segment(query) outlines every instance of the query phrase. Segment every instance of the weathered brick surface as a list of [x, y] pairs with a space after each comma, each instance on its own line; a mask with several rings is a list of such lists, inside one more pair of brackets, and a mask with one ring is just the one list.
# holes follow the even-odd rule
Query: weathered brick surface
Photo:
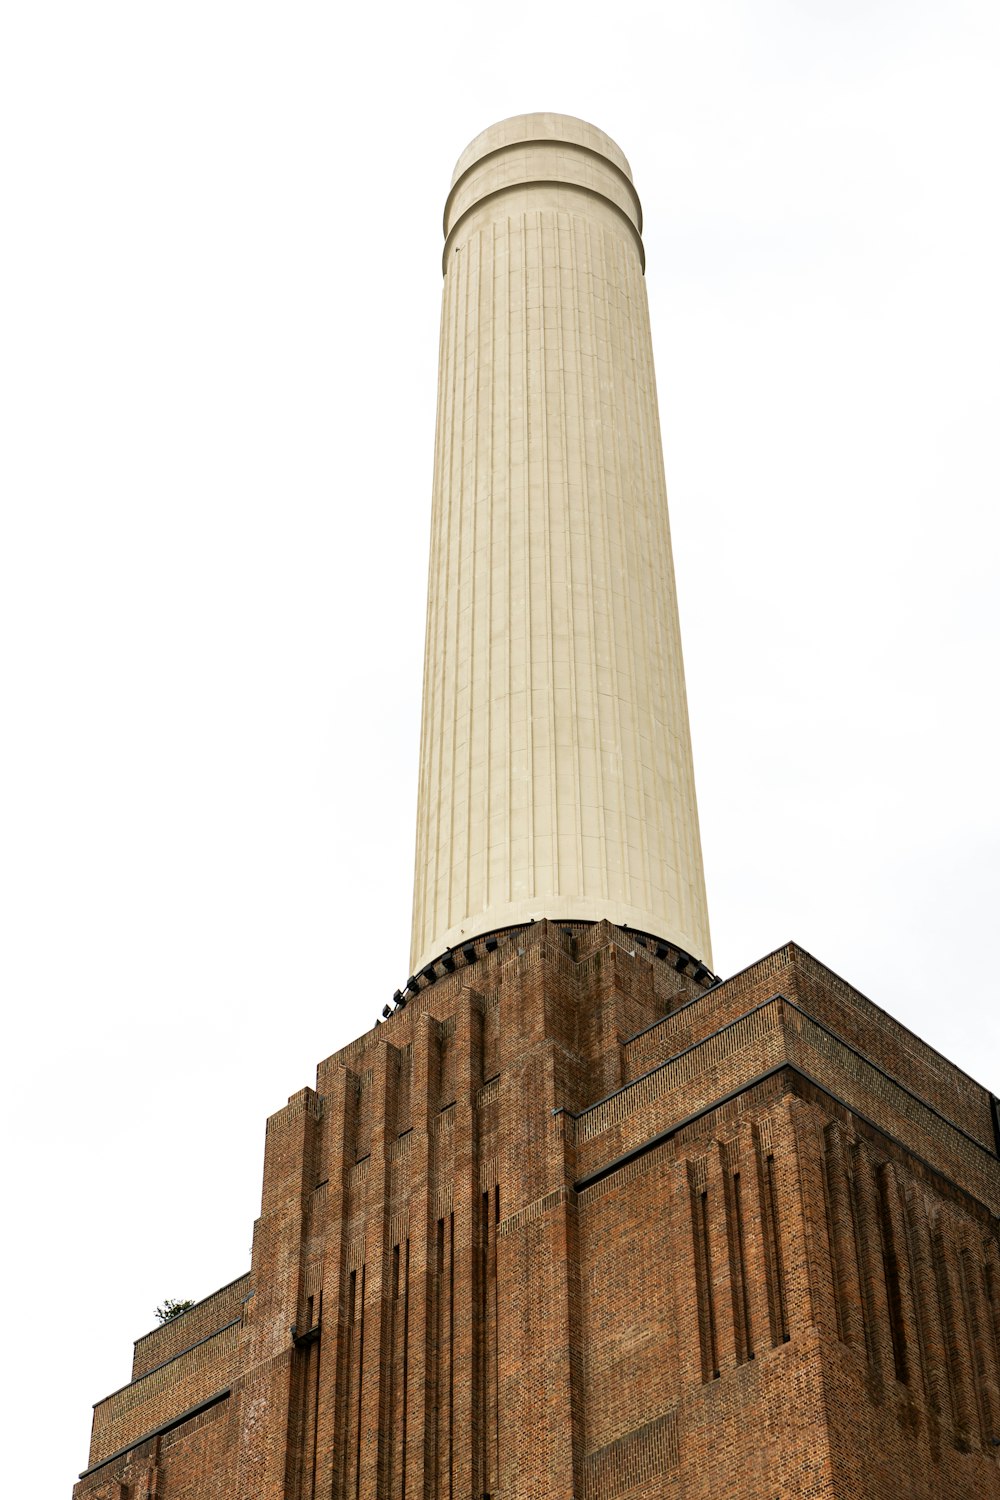
[[455, 958], [390, 1020], [318, 1066], [316, 1090], [304, 1089], [268, 1122], [263, 1193], [250, 1274], [136, 1344], [135, 1379], [96, 1407], [91, 1466], [75, 1491], [80, 1500], [369, 1497], [373, 1500], [551, 1497], [555, 1500], [716, 1500], [1000, 1499], [1000, 1179], [988, 1094], [793, 944], [719, 985], [669, 948], [608, 924], [537, 924]]
[[190, 1410], [230, 1386], [239, 1369], [240, 1338], [238, 1325], [211, 1336], [184, 1355], [130, 1384], [95, 1406], [91, 1461], [102, 1460], [125, 1446], [135, 1432], [150, 1432], [180, 1412]]

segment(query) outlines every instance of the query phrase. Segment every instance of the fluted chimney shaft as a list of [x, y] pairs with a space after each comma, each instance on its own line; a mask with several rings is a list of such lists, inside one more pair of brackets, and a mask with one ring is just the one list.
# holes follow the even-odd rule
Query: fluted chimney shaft
[[655, 933], [712, 962], [644, 274], [640, 206], [625, 156], [603, 132], [570, 117], [537, 113], [502, 122], [477, 137], [459, 159], [445, 211], [444, 276], [411, 959], [414, 969], [475, 934], [535, 918], [609, 919]]

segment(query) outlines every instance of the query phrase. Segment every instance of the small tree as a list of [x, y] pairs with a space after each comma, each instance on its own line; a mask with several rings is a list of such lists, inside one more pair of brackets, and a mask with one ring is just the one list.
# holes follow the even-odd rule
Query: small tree
[[161, 1325], [168, 1323], [195, 1305], [194, 1299], [180, 1299], [166, 1298], [163, 1304], [155, 1309], [155, 1315]]

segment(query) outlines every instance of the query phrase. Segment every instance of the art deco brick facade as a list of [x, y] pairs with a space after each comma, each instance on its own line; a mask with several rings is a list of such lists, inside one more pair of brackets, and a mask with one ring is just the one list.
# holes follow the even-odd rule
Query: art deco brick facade
[[868, 1500], [975, 1500], [1000, 1494], [1000, 1182], [995, 1099], [806, 953], [790, 945], [722, 983], [668, 946], [610, 925], [540, 923], [458, 953], [391, 1019], [318, 1066], [317, 1080], [268, 1121], [262, 1209], [249, 1273], [137, 1344], [132, 1382], [96, 1406], [90, 1468], [74, 1491], [78, 1500], [192, 1497], [234, 1500], [497, 1497], [772, 1500], [789, 1496]]
[[89, 1463], [76, 1500], [777, 1500], [1000, 1500], [1000, 1122], [994, 1097], [793, 944], [723, 982], [708, 970], [708, 931], [642, 269], [641, 216], [625, 158], [599, 130], [558, 116], [525, 116], [489, 130], [461, 157], [446, 211], [446, 270], [414, 914], [414, 975], [386, 1021], [330, 1058], [268, 1123], [262, 1201], [249, 1272], [137, 1343], [131, 1382], [96, 1405]]

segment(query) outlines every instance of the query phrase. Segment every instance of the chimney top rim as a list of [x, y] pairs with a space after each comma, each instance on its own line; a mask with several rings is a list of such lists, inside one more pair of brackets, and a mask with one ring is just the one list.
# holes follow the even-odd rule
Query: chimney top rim
[[573, 116], [550, 112], [532, 112], [513, 116], [495, 123], [478, 134], [466, 147], [458, 159], [451, 181], [452, 188], [479, 158], [506, 147], [543, 140], [581, 146], [604, 156], [632, 182], [632, 174], [627, 158], [614, 140], [595, 125]]

